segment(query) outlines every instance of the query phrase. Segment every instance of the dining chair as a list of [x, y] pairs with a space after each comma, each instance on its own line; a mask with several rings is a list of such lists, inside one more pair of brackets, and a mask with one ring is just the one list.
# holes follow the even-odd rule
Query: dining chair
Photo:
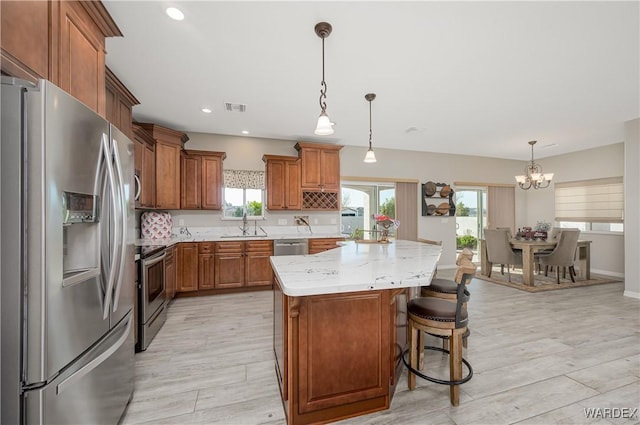
[[536, 263], [545, 266], [545, 276], [548, 275], [549, 266], [556, 266], [556, 283], [560, 284], [560, 268], [568, 267], [571, 281], [575, 283], [575, 270], [574, 266], [575, 256], [580, 230], [571, 228], [563, 228], [559, 234], [558, 238], [558, 242], [551, 252], [539, 252], [534, 254]]
[[491, 277], [492, 265], [495, 264], [507, 265], [508, 280], [511, 282], [510, 271], [509, 265], [513, 265], [522, 267], [522, 252], [514, 251], [511, 247], [509, 240], [509, 234], [510, 232], [504, 229], [485, 229], [484, 232], [486, 246], [487, 258], [490, 265], [488, 272], [488, 277]]

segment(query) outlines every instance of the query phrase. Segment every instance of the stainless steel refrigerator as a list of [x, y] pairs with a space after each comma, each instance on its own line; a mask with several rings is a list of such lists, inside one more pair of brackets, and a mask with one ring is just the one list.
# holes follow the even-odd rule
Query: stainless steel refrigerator
[[35, 84], [2, 76], [1, 97], [1, 268], [1, 424], [117, 424], [133, 392], [134, 364], [133, 306], [135, 277], [134, 249], [133, 144], [126, 136], [83, 104], [44, 79]]

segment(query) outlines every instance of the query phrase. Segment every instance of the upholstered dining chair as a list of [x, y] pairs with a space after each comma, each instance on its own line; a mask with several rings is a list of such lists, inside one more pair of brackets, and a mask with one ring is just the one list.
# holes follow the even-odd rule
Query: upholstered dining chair
[[545, 266], [545, 276], [548, 275], [549, 266], [556, 266], [556, 283], [560, 284], [560, 268], [568, 267], [571, 281], [575, 283], [575, 271], [574, 267], [575, 255], [580, 232], [580, 229], [573, 229], [563, 228], [559, 234], [558, 238], [558, 242], [551, 252], [541, 252], [534, 254], [537, 263]]
[[511, 247], [509, 240], [509, 234], [510, 232], [504, 229], [485, 229], [484, 232], [487, 256], [488, 261], [491, 265], [488, 271], [488, 277], [491, 277], [492, 265], [495, 264], [507, 265], [508, 280], [511, 282], [510, 271], [509, 265], [522, 266], [522, 255], [521, 251], [514, 251]]

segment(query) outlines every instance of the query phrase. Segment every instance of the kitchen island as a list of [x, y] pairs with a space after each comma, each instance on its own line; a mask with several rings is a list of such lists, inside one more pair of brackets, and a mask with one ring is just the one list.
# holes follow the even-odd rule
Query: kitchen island
[[407, 344], [407, 327], [406, 306], [409, 289], [430, 284], [442, 247], [410, 241], [393, 241], [389, 244], [360, 244], [349, 242], [339, 248], [313, 255], [270, 257], [275, 276], [274, 295], [274, 350], [276, 358], [276, 371], [288, 424], [304, 424], [333, 421], [369, 413], [389, 408], [402, 365], [400, 356]]

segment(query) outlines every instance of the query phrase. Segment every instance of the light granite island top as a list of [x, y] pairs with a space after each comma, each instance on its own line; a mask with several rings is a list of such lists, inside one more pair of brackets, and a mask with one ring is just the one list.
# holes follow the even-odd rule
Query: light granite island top
[[363, 243], [347, 242], [341, 247], [317, 254], [271, 257], [271, 262], [284, 294], [290, 296], [303, 296], [361, 291], [403, 288], [429, 285], [441, 254], [441, 246], [402, 240], [395, 240], [388, 244]]

